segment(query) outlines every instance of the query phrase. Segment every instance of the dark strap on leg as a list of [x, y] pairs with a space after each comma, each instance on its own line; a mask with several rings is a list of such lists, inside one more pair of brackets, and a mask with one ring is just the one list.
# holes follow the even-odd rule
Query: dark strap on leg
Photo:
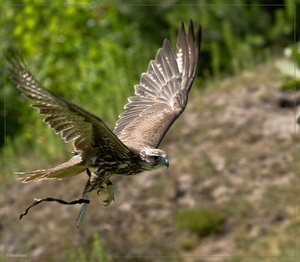
[[87, 167], [86, 171], [88, 176], [90, 177], [91, 175], [91, 173], [89, 169]]

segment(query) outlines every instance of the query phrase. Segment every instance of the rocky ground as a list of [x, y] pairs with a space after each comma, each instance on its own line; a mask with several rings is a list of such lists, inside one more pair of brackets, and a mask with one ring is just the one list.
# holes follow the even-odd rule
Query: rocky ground
[[[97, 233], [101, 237], [106, 253], [112, 256], [113, 261], [280, 261], [296, 261], [300, 244], [298, 239], [300, 232], [300, 215], [298, 211], [298, 200], [299, 182], [297, 178], [300, 157], [298, 128], [295, 123], [296, 107], [294, 102], [299, 94], [279, 91], [285, 79], [273, 65], [262, 65], [253, 71], [244, 73], [240, 76], [211, 85], [204, 90], [197, 90], [196, 83], [191, 92], [189, 104], [185, 112], [168, 133], [160, 147], [169, 153], [170, 168], [140, 174], [134, 177], [114, 177], [116, 202], [107, 207], [101, 206], [105, 195], [98, 197], [96, 193], [92, 194], [91, 203], [81, 227], [77, 230], [75, 219], [80, 206], [65, 206], [54, 203], [43, 203], [29, 211], [28, 215], [19, 221], [19, 214], [36, 198], [51, 196], [69, 201], [79, 198], [87, 178], [85, 174], [62, 181], [44, 181], [26, 184], [21, 184], [14, 180], [9, 183], [1, 197], [0, 230], [1, 238], [0, 249], [3, 254], [11, 253], [28, 254], [27, 261], [66, 261], [71, 253], [82, 248], [87, 255], [91, 250], [93, 235]], [[4, 256], [1, 261], [15, 261]], [[42, 168], [36, 160], [36, 168]]]

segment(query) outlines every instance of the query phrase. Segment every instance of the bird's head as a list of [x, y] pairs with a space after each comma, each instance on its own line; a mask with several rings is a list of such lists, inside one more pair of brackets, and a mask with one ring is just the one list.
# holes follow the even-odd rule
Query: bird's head
[[165, 166], [168, 168], [169, 167], [169, 163], [168, 158], [166, 154], [163, 150], [153, 148], [145, 147], [140, 151], [141, 160], [142, 159], [145, 170], [151, 170], [159, 168]]

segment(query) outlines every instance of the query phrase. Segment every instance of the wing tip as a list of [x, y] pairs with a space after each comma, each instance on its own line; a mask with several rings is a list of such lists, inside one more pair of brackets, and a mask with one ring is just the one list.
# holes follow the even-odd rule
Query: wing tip
[[[196, 34], [195, 33], [194, 24], [192, 19], [188, 20], [190, 21], [189, 25], [188, 32], [186, 32], [184, 23], [182, 20], [180, 30], [178, 31], [178, 35], [177, 39], [181, 39], [182, 38], [189, 40], [187, 41], [194, 44], [198, 50], [198, 54], [199, 52], [201, 43], [202, 35], [202, 28], [200, 24], [199, 25]], [[179, 40], [177, 40], [178, 43]]]
[[[189, 31], [185, 31], [185, 25], [183, 21], [181, 22], [181, 26], [178, 33], [176, 44], [176, 52], [174, 57], [177, 61], [178, 71], [180, 66], [184, 63], [184, 68], [186, 76], [185, 84], [187, 85], [185, 89], [188, 93], [192, 85], [193, 80], [195, 76], [198, 65], [198, 55], [199, 57], [202, 30], [200, 24], [195, 36], [194, 24], [191, 18], [188, 30]], [[124, 135], [124, 131], [127, 127], [127, 134], [129, 134], [132, 130], [129, 131], [128, 126], [130, 126], [132, 123], [139, 115], [138, 113], [142, 112], [142, 110], [135, 110], [133, 114], [137, 117], [135, 118], [125, 118], [128, 114], [127, 112], [131, 110], [136, 109], [134, 106], [129, 106], [130, 103], [136, 103], [134, 97], [127, 98], [129, 103], [124, 106], [125, 111], [119, 115], [119, 119], [116, 124], [114, 132], [117, 136]], [[171, 45], [169, 39], [164, 39], [162, 47], [158, 49], [154, 60], [150, 60], [148, 66], [147, 73], [142, 73], [141, 78], [142, 80], [144, 74], [161, 74], [161, 71], [158, 67], [153, 69], [154, 68], [150, 68], [155, 65], [159, 56], [162, 51], [166, 51], [166, 49], [171, 50]], [[135, 90], [135, 94], [137, 95], [137, 89], [139, 86], [139, 84], [134, 86]]]
[[[196, 34], [195, 36], [194, 24], [192, 19], [190, 19], [189, 30], [188, 36], [193, 38], [193, 42], [196, 43], [199, 48], [200, 51], [200, 47], [202, 36], [202, 28], [200, 24], [199, 23], [198, 29]], [[182, 21], [182, 27], [184, 30], [184, 24]]]

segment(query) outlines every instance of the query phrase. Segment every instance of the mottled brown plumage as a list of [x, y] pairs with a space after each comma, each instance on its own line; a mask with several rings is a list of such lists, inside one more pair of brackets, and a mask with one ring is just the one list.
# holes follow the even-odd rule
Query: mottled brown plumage
[[[27, 176], [23, 182], [45, 179], [60, 179], [76, 175], [86, 170], [88, 171], [89, 178], [83, 192], [83, 199], [89, 199], [90, 192], [97, 189], [99, 191], [105, 183], [109, 192], [108, 198], [105, 202], [108, 206], [114, 197], [112, 184], [109, 179], [111, 175], [117, 174], [122, 175], [133, 175], [146, 170], [151, 170], [164, 166], [168, 166], [168, 159], [165, 152], [157, 148], [166, 133], [173, 123], [185, 109], [188, 99], [188, 93], [192, 85], [196, 72], [200, 47], [201, 27], [195, 37], [192, 21], [186, 35], [183, 23], [178, 35], [175, 55], [168, 40], [164, 40], [162, 48], [158, 50], [155, 60], [150, 61], [147, 72], [142, 74], [139, 84], [135, 86], [135, 96], [128, 99], [129, 103], [125, 105], [125, 111], [120, 115], [113, 133], [101, 119], [80, 107], [54, 94], [42, 86], [31, 73], [21, 58], [7, 51], [8, 68], [11, 75], [11, 79], [26, 98], [33, 100], [36, 104], [32, 105], [40, 114], [45, 116], [44, 121], [67, 142], [73, 140], [74, 150], [74, 156], [68, 161], [53, 168], [19, 173]], [[86, 202], [78, 215], [78, 227], [84, 215], [87, 207]], [[90, 173], [88, 168], [94, 168], [94, 172]]]

